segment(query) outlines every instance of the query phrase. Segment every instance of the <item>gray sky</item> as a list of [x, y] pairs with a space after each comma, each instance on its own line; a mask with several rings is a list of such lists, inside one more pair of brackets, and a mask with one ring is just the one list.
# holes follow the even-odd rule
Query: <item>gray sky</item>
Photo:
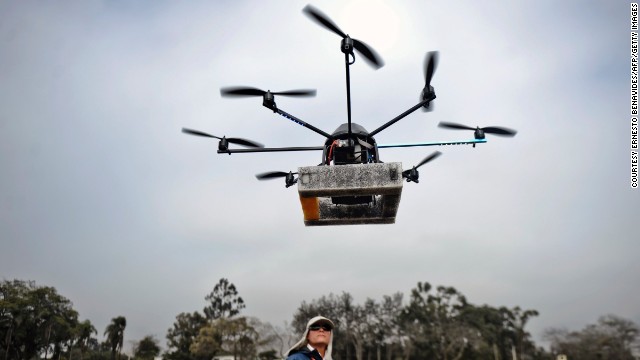
[[[608, 312], [640, 322], [639, 251], [637, 219], [640, 191], [630, 189], [629, 64], [629, 3], [620, 1], [490, 1], [321, 1], [314, 3], [346, 32], [377, 49], [387, 66], [375, 72], [359, 58], [351, 68], [353, 120], [371, 131], [415, 104], [423, 85], [422, 62], [426, 51], [440, 50], [440, 61], [432, 83], [438, 96], [433, 113], [417, 112], [377, 135], [378, 143], [471, 139], [473, 134], [437, 128], [440, 121], [518, 129], [515, 139], [491, 137], [486, 145], [438, 148], [444, 155], [421, 168], [420, 184], [405, 184], [395, 225], [305, 228], [296, 188], [285, 189], [282, 181], [257, 182], [255, 173], [319, 164], [320, 152], [216, 155], [217, 142], [180, 134], [184, 126], [222, 136], [245, 137], [272, 146], [319, 146], [324, 138], [261, 107], [261, 98], [222, 99], [219, 87], [242, 84], [276, 91], [316, 87], [316, 99], [277, 98], [279, 107], [329, 133], [346, 120], [344, 66], [338, 38], [301, 14], [306, 1], [165, 1], [1, 2], [0, 14], [0, 277], [28, 279], [57, 288], [102, 333], [111, 318], [122, 314], [128, 319], [127, 342], [152, 333], [162, 340], [178, 313], [202, 310], [206, 293], [224, 276], [236, 285], [247, 304], [245, 313], [276, 324], [289, 321], [299, 304], [330, 293], [350, 292], [358, 302], [399, 291], [406, 294], [420, 281], [457, 287], [472, 303], [535, 309], [541, 314], [529, 324], [537, 340], [546, 327], [580, 328]], [[435, 150], [431, 148], [384, 149], [381, 160], [411, 166]]]

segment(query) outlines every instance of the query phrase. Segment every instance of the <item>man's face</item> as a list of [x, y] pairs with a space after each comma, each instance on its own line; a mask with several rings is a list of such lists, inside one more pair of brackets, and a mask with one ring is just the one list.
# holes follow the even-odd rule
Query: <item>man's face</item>
[[328, 346], [331, 338], [331, 329], [328, 325], [322, 324], [314, 324], [310, 326], [308, 335], [307, 337], [309, 344], [315, 348], [319, 346]]

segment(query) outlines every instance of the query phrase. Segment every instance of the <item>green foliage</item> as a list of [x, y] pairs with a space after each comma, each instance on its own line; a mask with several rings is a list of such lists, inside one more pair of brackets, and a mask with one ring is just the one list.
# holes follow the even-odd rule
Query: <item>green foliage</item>
[[245, 306], [243, 299], [238, 294], [238, 292], [234, 284], [230, 283], [226, 278], [222, 278], [210, 293], [204, 299], [211, 303], [204, 308], [204, 313], [207, 319], [212, 320], [231, 317], [240, 313], [240, 312]]
[[106, 342], [110, 347], [112, 356], [111, 357], [112, 360], [119, 356], [122, 350], [124, 337], [124, 333], [126, 326], [126, 318], [122, 316], [117, 317], [112, 319], [110, 324], [106, 328], [104, 334], [107, 338]]
[[[230, 320], [233, 316], [238, 315], [245, 306], [244, 301], [239, 295], [235, 285], [222, 277], [205, 299], [209, 303], [204, 309], [204, 316], [197, 312], [189, 313], [182, 313], [177, 316], [172, 328], [167, 331], [167, 339], [169, 348], [164, 357], [170, 360], [209, 360], [216, 354], [224, 351], [225, 339], [231, 326], [235, 321]], [[242, 317], [238, 322], [247, 322]]]
[[156, 357], [160, 355], [161, 349], [158, 343], [157, 339], [150, 335], [147, 335], [134, 346], [134, 359], [148, 360], [152, 360]]
[[463, 295], [452, 287], [438, 286], [434, 294], [429, 283], [418, 283], [417, 288], [412, 290], [410, 303], [403, 311], [400, 318], [400, 329], [411, 341], [413, 349], [406, 352], [413, 354], [416, 358], [426, 356], [435, 359], [458, 359], [462, 357], [469, 341], [475, 341], [478, 336], [478, 332], [466, 322], [462, 314], [470, 306]]
[[[334, 357], [346, 360], [412, 360], [416, 359], [477, 360], [483, 359], [508, 360], [515, 354], [518, 360], [551, 359], [555, 357], [536, 346], [526, 328], [530, 319], [538, 315], [538, 311], [485, 305], [478, 306], [468, 302], [464, 295], [452, 287], [439, 286], [434, 289], [429, 283], [421, 282], [411, 291], [408, 303], [404, 305], [402, 293], [385, 296], [379, 301], [367, 298], [363, 304], [357, 304], [349, 293], [333, 294], [299, 305], [292, 323], [295, 330], [276, 328], [257, 319], [237, 316], [245, 306], [234, 285], [223, 277], [206, 298], [205, 316], [197, 312], [179, 314], [166, 335], [169, 347], [164, 357], [169, 360], [209, 360], [216, 354], [232, 354], [239, 360], [248, 359], [272, 360], [282, 357], [285, 350], [299, 337], [309, 319], [318, 315], [327, 316], [337, 324], [334, 330]], [[32, 281], [0, 281], [0, 360], [30, 360], [44, 357], [62, 360], [128, 360], [127, 355], [121, 354], [127, 321], [123, 316], [114, 317], [105, 330], [106, 341], [100, 344], [95, 337], [97, 331], [89, 320], [79, 321], [71, 302], [51, 287], [38, 286]], [[632, 350], [640, 347], [640, 331], [634, 322], [608, 314], [580, 331], [549, 329], [546, 334], [553, 354], [567, 354], [569, 359], [593, 360], [598, 359], [633, 360]], [[159, 355], [161, 350], [155, 337], [147, 336], [134, 345], [134, 358], [149, 360]]]
[[362, 359], [365, 351], [374, 351], [377, 355], [397, 345], [401, 341], [398, 337], [396, 323], [402, 302], [402, 294], [397, 294], [390, 296], [385, 296], [383, 302], [379, 304], [368, 298], [364, 306], [354, 303], [353, 298], [349, 293], [344, 292], [340, 295], [329, 294], [309, 303], [303, 302], [294, 315], [292, 324], [299, 334], [303, 332], [309, 319], [315, 316], [320, 315], [330, 318], [337, 325], [333, 332], [333, 352], [335, 356], [347, 359], [355, 358]]
[[204, 309], [204, 317], [197, 312], [191, 313], [182, 313], [177, 316], [173, 328], [168, 330], [167, 337], [169, 349], [165, 355], [168, 360], [208, 360], [217, 354], [224, 353], [234, 354], [238, 359], [255, 358], [258, 348], [261, 344], [261, 340], [252, 324], [244, 317], [235, 318], [245, 306], [244, 301], [239, 295], [235, 285], [229, 282], [226, 278], [222, 278], [205, 298], [209, 303]]
[[201, 328], [197, 336], [192, 343], [189, 350], [193, 356], [203, 359], [211, 358], [222, 351], [222, 335], [218, 328], [212, 324], [208, 324]]
[[37, 286], [33, 281], [12, 280], [0, 282], [0, 342], [4, 359], [29, 359], [41, 355], [45, 356], [58, 355], [63, 351], [71, 349], [77, 342], [79, 331], [78, 313], [73, 309], [71, 301], [58, 294], [54, 287]]
[[169, 329], [167, 333], [167, 343], [170, 350], [165, 354], [165, 358], [169, 360], [210, 360], [210, 358], [205, 358], [194, 355], [190, 352], [190, 348], [200, 331], [207, 323], [206, 318], [196, 311], [192, 313], [182, 313], [178, 314], [172, 328]]
[[293, 325], [299, 333], [303, 332], [308, 320], [317, 315], [323, 315], [333, 320], [336, 324], [334, 331], [334, 356], [347, 360], [382, 359], [510, 359], [512, 350], [520, 349], [518, 359], [535, 359], [538, 352], [525, 329], [528, 319], [538, 314], [533, 310], [523, 311], [516, 307], [512, 311], [504, 307], [497, 309], [487, 305], [477, 306], [469, 303], [464, 295], [452, 287], [440, 286], [434, 289], [429, 283], [423, 282], [412, 289], [409, 303], [404, 306], [401, 292], [385, 297], [379, 302], [368, 298], [363, 305], [354, 303], [352, 296], [346, 292], [339, 296], [331, 294], [308, 303], [303, 302], [294, 315]]
[[222, 318], [212, 321], [201, 329], [199, 334], [189, 349], [193, 355], [203, 358], [211, 358], [216, 355], [224, 353], [233, 355], [237, 359], [254, 359], [257, 352], [257, 346], [259, 342], [259, 335], [244, 317], [230, 319]]
[[92, 344], [92, 341], [96, 343], [98, 342], [92, 337], [93, 333], [97, 335], [97, 331], [88, 319], [78, 324], [75, 334], [77, 341], [77, 345], [80, 359], [83, 360], [85, 354]]

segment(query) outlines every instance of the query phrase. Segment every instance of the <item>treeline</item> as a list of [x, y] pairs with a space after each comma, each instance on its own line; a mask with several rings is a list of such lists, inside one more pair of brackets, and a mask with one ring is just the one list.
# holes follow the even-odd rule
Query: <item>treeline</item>
[[[103, 333], [104, 341], [100, 343], [97, 338], [98, 332], [90, 320], [80, 320], [78, 312], [73, 309], [72, 302], [58, 293], [54, 287], [44, 286], [37, 286], [35, 281], [10, 280], [0, 282], [0, 359], [9, 360], [53, 359], [60, 360], [113, 360], [117, 359], [128, 360], [128, 356], [122, 353], [126, 318], [122, 316], [114, 317]], [[162, 352], [157, 340], [148, 336], [135, 343], [133, 356], [138, 359], [152, 360]]]
[[386, 296], [379, 302], [368, 298], [363, 305], [356, 304], [348, 293], [326, 296], [312, 302], [302, 304], [295, 315], [293, 326], [300, 329], [311, 314], [322, 313], [340, 323], [335, 332], [337, 341], [334, 345], [335, 358], [360, 360], [421, 359], [512, 359], [514, 352], [518, 359], [542, 359], [546, 355], [543, 349], [537, 348], [525, 328], [529, 319], [539, 314], [534, 310], [522, 310], [518, 307], [511, 309], [505, 307], [495, 308], [487, 305], [479, 306], [471, 304], [456, 288], [440, 286], [434, 289], [429, 283], [418, 283], [416, 288], [412, 290], [408, 304], [404, 305], [402, 293]]
[[[368, 299], [362, 304], [356, 303], [347, 291], [339, 295], [332, 294], [300, 304], [289, 325], [277, 326], [240, 314], [246, 305], [234, 285], [223, 277], [205, 297], [206, 305], [201, 311], [179, 313], [166, 335], [167, 348], [163, 353], [157, 339], [149, 335], [135, 342], [132, 357], [136, 359], [151, 359], [160, 356], [168, 360], [210, 360], [219, 355], [230, 355], [239, 360], [271, 360], [284, 358], [288, 348], [298, 340], [309, 318], [321, 314], [332, 319], [337, 325], [334, 331], [333, 358], [342, 360], [485, 359], [501, 360], [554, 359], [562, 353], [570, 360], [613, 359], [632, 360], [639, 339], [638, 326], [628, 320], [608, 314], [579, 332], [562, 329], [547, 329], [545, 337], [551, 345], [549, 351], [536, 345], [526, 327], [531, 318], [538, 316], [538, 311], [471, 304], [456, 288], [440, 286], [434, 288], [428, 283], [418, 283], [406, 299], [402, 292], [385, 296], [380, 300]], [[102, 335], [104, 341], [98, 341], [98, 331], [89, 320], [80, 320], [70, 301], [57, 293], [54, 287], [38, 286], [32, 281], [13, 280], [0, 282], [0, 360], [49, 358], [59, 360], [129, 360], [129, 356], [122, 353], [126, 319], [122, 316], [114, 317]]]

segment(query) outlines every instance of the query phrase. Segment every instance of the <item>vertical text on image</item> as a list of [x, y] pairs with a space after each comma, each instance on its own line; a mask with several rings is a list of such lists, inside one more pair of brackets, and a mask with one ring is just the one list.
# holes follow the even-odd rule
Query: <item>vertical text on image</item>
[[638, 149], [638, 118], [634, 116], [634, 117], [631, 118], [631, 149]]
[[631, 32], [631, 66], [630, 70], [631, 74], [631, 115], [638, 115], [638, 32]]
[[631, 188], [637, 189], [638, 187], [638, 152], [634, 151], [631, 151]]
[[[631, 89], [630, 88], [631, 106], [631, 149], [637, 149], [637, 137], [638, 121], [637, 117], [638, 113], [638, 33], [631, 31]], [[635, 151], [631, 151], [631, 180], [630, 184], [631, 188], [638, 189], [638, 153]], [[637, 5], [636, 7], [636, 14], [637, 12]]]
[[638, 4], [636, 3], [631, 3], [631, 30], [638, 30]]

